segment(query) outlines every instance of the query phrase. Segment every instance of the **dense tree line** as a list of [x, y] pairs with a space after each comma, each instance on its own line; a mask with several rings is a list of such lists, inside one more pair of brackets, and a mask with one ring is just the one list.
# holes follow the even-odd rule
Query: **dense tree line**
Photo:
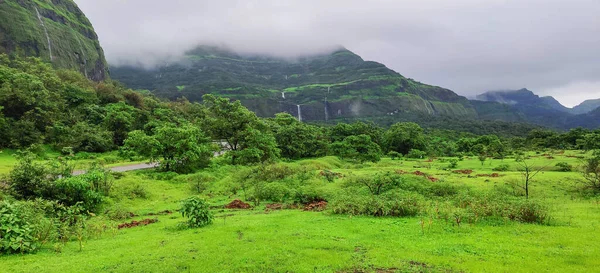
[[[38, 59], [12, 59], [0, 54], [0, 148], [22, 149], [37, 144], [49, 144], [60, 150], [68, 146], [75, 152], [102, 152], [119, 149], [124, 156], [140, 156], [161, 164], [162, 168], [168, 171], [188, 172], [206, 166], [215, 152], [225, 148], [229, 164], [253, 164], [282, 158], [291, 160], [328, 155], [335, 155], [354, 162], [377, 161], [384, 155], [420, 157], [429, 156], [455, 156], [463, 154], [502, 158], [511, 151], [523, 149], [598, 149], [600, 144], [600, 130], [575, 129], [564, 133], [542, 129], [532, 129], [523, 137], [505, 137], [494, 135], [482, 135], [439, 129], [424, 129], [414, 122], [398, 122], [385, 129], [371, 122], [340, 123], [333, 126], [303, 123], [286, 113], [277, 114], [274, 118], [262, 119], [236, 101], [211, 95], [204, 95], [202, 103], [191, 103], [185, 99], [165, 101], [146, 93], [133, 91], [115, 82], [109, 81], [93, 83], [74, 71], [55, 70]], [[471, 124], [476, 128], [482, 124]]]

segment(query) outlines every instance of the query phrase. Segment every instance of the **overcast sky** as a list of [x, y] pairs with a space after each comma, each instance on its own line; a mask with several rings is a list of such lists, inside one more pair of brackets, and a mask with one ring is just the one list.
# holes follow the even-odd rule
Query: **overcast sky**
[[468, 97], [489, 90], [528, 88], [541, 95], [552, 95], [567, 106], [573, 106], [585, 99], [600, 98], [600, 0], [320, 0], [84, 0], [75, 0], [93, 23], [110, 64], [130, 63], [139, 61], [150, 64], [157, 60], [175, 56], [198, 44], [224, 44], [238, 51], [254, 53], [265, 53], [288, 57], [325, 52], [338, 45], [342, 45], [369, 60], [380, 62], [406, 76], [422, 82], [448, 88]]

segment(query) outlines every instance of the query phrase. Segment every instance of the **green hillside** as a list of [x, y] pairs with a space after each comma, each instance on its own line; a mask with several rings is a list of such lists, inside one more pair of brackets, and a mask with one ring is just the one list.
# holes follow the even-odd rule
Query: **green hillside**
[[202, 46], [188, 52], [183, 61], [149, 70], [132, 67], [113, 67], [112, 76], [132, 88], [152, 90], [156, 95], [173, 99], [184, 96], [191, 101], [199, 101], [203, 95], [209, 93], [238, 100], [261, 116], [269, 117], [279, 112], [288, 112], [297, 117], [299, 109], [303, 120], [322, 121], [345, 118], [359, 118], [397, 115], [403, 113], [423, 113], [459, 117], [476, 118], [477, 114], [467, 99], [447, 89], [423, 84], [403, 76], [376, 62], [365, 61], [359, 56], [345, 49], [341, 49], [330, 54], [293, 60], [287, 60], [261, 56], [244, 56], [216, 47]]
[[72, 0], [2, 0], [0, 4], [0, 52], [22, 56], [33, 56], [42, 58], [44, 61], [52, 63], [55, 67], [75, 70], [79, 71], [90, 79], [100, 81], [108, 77], [108, 67], [97, 36], [90, 22], [82, 12]]

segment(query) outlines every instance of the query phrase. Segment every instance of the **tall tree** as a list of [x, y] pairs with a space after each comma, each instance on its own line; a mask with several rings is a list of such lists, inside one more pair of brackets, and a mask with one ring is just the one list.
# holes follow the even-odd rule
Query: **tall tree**
[[[268, 160], [276, 157], [279, 154], [273, 150], [270, 144], [273, 137], [269, 131], [267, 125], [259, 120], [257, 116], [246, 108], [238, 101], [231, 102], [229, 99], [218, 97], [209, 94], [203, 96], [204, 106], [204, 119], [201, 119], [201, 123], [208, 131], [215, 140], [226, 142], [226, 148], [230, 150], [231, 160], [231, 164], [244, 163], [250, 163], [247, 159], [251, 153], [254, 157], [260, 149], [261, 156], [257, 157], [262, 161]], [[238, 162], [238, 157], [244, 156], [243, 162]], [[253, 149], [248, 151], [243, 151], [247, 149]]]
[[187, 125], [176, 127], [167, 125], [162, 127], [156, 128], [153, 135], [148, 135], [142, 131], [134, 131], [129, 133], [122, 151], [129, 152], [133, 152], [146, 158], [153, 162], [160, 163], [160, 167], [167, 171], [186, 172], [193, 171], [194, 169], [207, 166], [215, 150], [212, 146], [210, 139], [205, 136], [203, 132], [195, 126]]
[[387, 151], [395, 151], [404, 155], [408, 154], [411, 149], [426, 150], [426, 141], [423, 132], [423, 130], [418, 124], [410, 122], [404, 122], [400, 123], [397, 123], [391, 126], [384, 134], [384, 140]]

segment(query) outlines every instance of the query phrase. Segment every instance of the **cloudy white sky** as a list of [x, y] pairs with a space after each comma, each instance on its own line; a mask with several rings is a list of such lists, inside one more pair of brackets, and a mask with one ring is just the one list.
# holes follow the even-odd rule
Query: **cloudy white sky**
[[567, 106], [573, 106], [585, 99], [600, 98], [600, 0], [262, 0], [75, 0], [93, 23], [110, 64], [138, 62], [151, 63], [156, 60], [179, 55], [186, 50], [198, 44], [223, 44], [242, 52], [273, 54], [288, 57], [325, 52], [338, 45], [342, 45], [367, 59], [380, 62], [406, 76], [423, 82], [448, 88], [468, 97], [488, 90], [528, 88], [541, 95], [552, 95]]

